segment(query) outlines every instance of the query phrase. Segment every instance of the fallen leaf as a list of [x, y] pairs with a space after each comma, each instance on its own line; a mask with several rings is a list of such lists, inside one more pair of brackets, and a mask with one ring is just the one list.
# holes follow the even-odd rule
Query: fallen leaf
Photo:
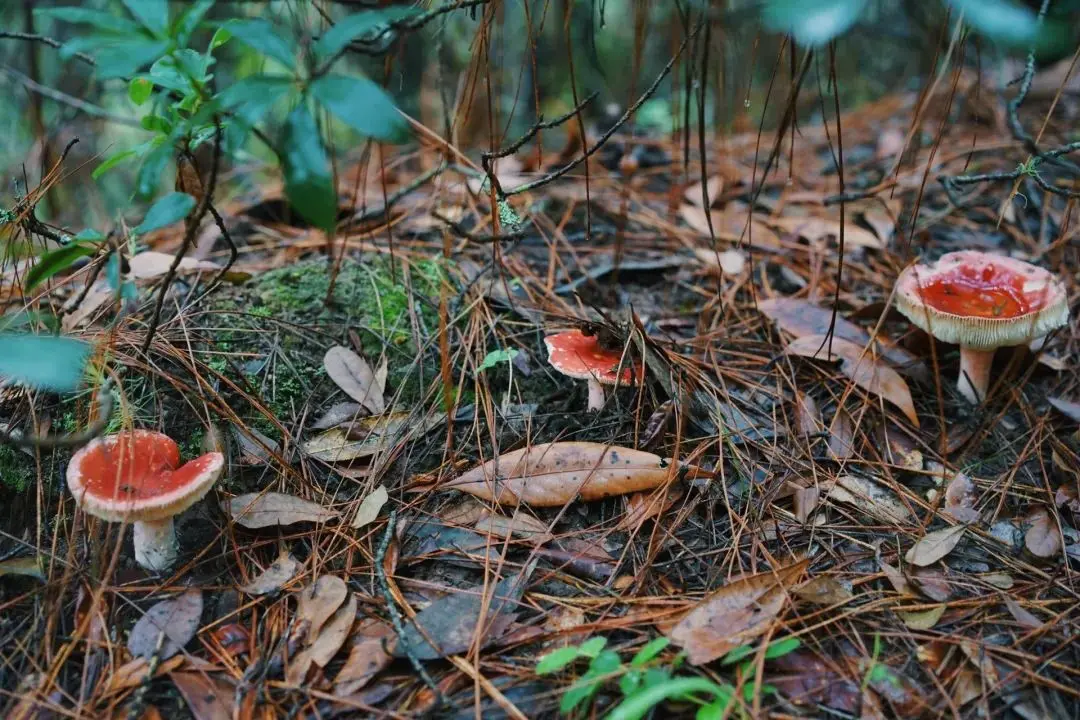
[[340, 517], [340, 513], [303, 499], [280, 493], [269, 492], [265, 493], [249, 493], [232, 498], [229, 505], [230, 514], [236, 523], [246, 528], [255, 529], [278, 525], [285, 526], [302, 522], [320, 523]]
[[864, 221], [871, 227], [883, 246], [887, 245], [891, 240], [895, 232], [896, 224], [896, 220], [887, 212], [883, 209], [868, 209], [863, 211], [862, 216]]
[[298, 629], [302, 626], [308, 639], [317, 637], [326, 621], [345, 603], [348, 591], [345, 581], [335, 575], [322, 575], [309, 585], [299, 594], [296, 620]]
[[1080, 424], [1080, 403], [1066, 400], [1061, 398], [1049, 398], [1048, 403], [1075, 423]]
[[[895, 711], [897, 718], [917, 718], [924, 717], [929, 709], [922, 689], [908, 677], [882, 662], [875, 659], [865, 658], [859, 660], [858, 667], [859, 673], [876, 693], [886, 700]], [[882, 712], [879, 717], [885, 717]], [[866, 717], [865, 712], [861, 717]]]
[[7, 575], [18, 575], [32, 577], [36, 578], [42, 582], [46, 581], [43, 564], [43, 557], [36, 555], [32, 555], [0, 561], [0, 577]]
[[876, 356], [857, 344], [839, 337], [833, 337], [830, 342], [826, 335], [804, 335], [793, 340], [786, 348], [787, 353], [810, 358], [831, 361], [835, 359], [841, 359], [840, 370], [861, 388], [884, 399], [900, 409], [912, 424], [919, 428], [919, 421], [908, 384], [898, 372], [886, 364], [883, 358]]
[[372, 456], [389, 449], [406, 438], [418, 436], [441, 424], [446, 418], [445, 412], [429, 414], [418, 420], [411, 412], [402, 412], [374, 417], [369, 417], [353, 423], [348, 428], [334, 427], [303, 444], [304, 451], [312, 457], [325, 462], [344, 462]]
[[805, 524], [811, 516], [818, 504], [820, 497], [820, 489], [817, 487], [798, 488], [793, 494], [793, 510], [797, 520], [801, 523]]
[[[741, 242], [756, 248], [778, 249], [784, 246], [778, 235], [767, 225], [756, 218], [747, 227], [747, 215], [746, 211], [730, 210], [725, 212], [711, 211], [713, 233], [716, 238], [734, 242]], [[710, 237], [709, 221], [704, 210], [699, 205], [683, 204], [679, 211], [681, 217], [691, 229], [706, 237]]]
[[1058, 556], [1062, 549], [1061, 537], [1055, 522], [1046, 508], [1040, 506], [1029, 512], [1025, 520], [1029, 526], [1024, 535], [1024, 545], [1032, 555], [1042, 558], [1049, 558]]
[[[380, 415], [385, 411], [384, 386], [380, 384], [376, 373], [364, 359], [344, 346], [333, 346], [324, 355], [324, 364], [327, 374], [344, 392], [370, 411], [374, 415]], [[384, 385], [385, 379], [384, 373], [382, 380]]]
[[647, 520], [660, 515], [670, 509], [683, 495], [680, 485], [673, 484], [664, 492], [659, 494], [655, 491], [635, 493], [627, 496], [625, 514], [620, 520], [617, 528], [622, 531], [631, 532], [635, 531]]
[[842, 226], [838, 219], [825, 218], [814, 216], [790, 216], [777, 218], [769, 218], [767, 222], [772, 226], [806, 239], [812, 243], [831, 237], [838, 239], [842, 227], [844, 231], [845, 250], [860, 247], [873, 248], [880, 248], [884, 245], [877, 236], [862, 227], [849, 223]]
[[239, 447], [241, 463], [245, 465], [261, 465], [271, 462], [274, 454], [279, 453], [280, 448], [277, 442], [251, 427], [241, 427], [231, 424], [230, 429]]
[[361, 404], [353, 402], [342, 402], [334, 405], [324, 412], [320, 418], [309, 427], [316, 430], [326, 430], [345, 422], [352, 420], [359, 419], [361, 411]]
[[506, 538], [514, 535], [528, 539], [537, 544], [545, 543], [551, 540], [552, 536], [548, 531], [547, 524], [528, 514], [520, 508], [510, 517], [496, 513], [488, 513], [477, 520], [474, 526], [477, 531], [485, 534], [489, 533], [495, 537]]
[[709, 248], [695, 248], [693, 251], [698, 260], [707, 268], [721, 270], [725, 275], [734, 276], [740, 275], [746, 269], [747, 261], [745, 252], [737, 249], [728, 249], [720, 252]]
[[484, 499], [511, 505], [522, 503], [539, 507], [561, 506], [577, 498], [587, 501], [652, 489], [667, 481], [672, 471], [670, 464], [654, 454], [601, 443], [579, 442], [557, 442], [532, 446], [505, 454], [473, 469], [444, 485], [444, 489], [458, 489]]
[[795, 596], [806, 601], [821, 605], [832, 605], [844, 603], [852, 599], [854, 595], [849, 587], [831, 575], [820, 575], [801, 585], [792, 591]]
[[796, 422], [800, 433], [805, 436], [812, 436], [822, 432], [823, 424], [821, 413], [814, 398], [810, 395], [796, 390]]
[[194, 720], [232, 720], [232, 712], [234, 689], [230, 684], [216, 674], [201, 672], [172, 672], [168, 675], [183, 697]]
[[923, 595], [937, 602], [945, 602], [952, 596], [952, 590], [948, 578], [941, 572], [935, 569], [916, 567], [908, 570], [908, 578], [912, 585]]
[[897, 568], [879, 559], [879, 563], [886, 577], [895, 590], [902, 595], [914, 597], [917, 593], [911, 586], [905, 575]]
[[850, 458], [855, 455], [854, 440], [854, 423], [849, 413], [844, 408], [838, 408], [829, 429], [828, 450], [833, 459], [840, 461]]
[[1013, 598], [1004, 597], [1005, 604], [1010, 613], [1017, 622], [1023, 626], [1032, 629], [1039, 629], [1045, 624], [1030, 612], [1018, 604]]
[[392, 626], [380, 620], [369, 619], [360, 621], [356, 628], [348, 657], [334, 680], [334, 693], [339, 696], [352, 694], [363, 688], [378, 673], [392, 663], [394, 656], [387, 651], [396, 641], [396, 635]]
[[710, 662], [767, 631], [771, 624], [785, 604], [787, 597], [786, 589], [800, 577], [808, 565], [807, 559], [778, 570], [747, 577], [735, 581], [708, 596], [692, 609], [669, 633], [671, 640], [686, 650], [689, 662], [698, 665]]
[[[128, 262], [132, 279], [148, 279], [163, 276], [167, 273], [175, 260], [175, 255], [154, 251], [144, 251], [128, 258]], [[222, 268], [215, 263], [203, 260], [199, 260], [189, 257], [184, 257], [180, 261], [176, 272], [191, 272], [195, 271], [208, 272], [218, 271]]]
[[[859, 716], [862, 703], [862, 695], [858, 681], [845, 677], [836, 669], [837, 664], [833, 659], [828, 660], [801, 649], [780, 656], [770, 661], [768, 681], [793, 704], [804, 707], [823, 705], [851, 716]], [[818, 708], [814, 706], [813, 714], [818, 715]]]
[[942, 559], [954, 549], [966, 530], [966, 525], [955, 525], [928, 533], [923, 537], [906, 553], [905, 558], [907, 562], [920, 567], [926, 567]]
[[355, 621], [358, 601], [355, 594], [350, 594], [348, 600], [330, 618], [321, 629], [316, 639], [310, 646], [310, 652], [312, 661], [321, 668], [325, 667], [333, 658], [344, 644], [349, 635]]
[[981, 515], [975, 506], [978, 500], [975, 484], [965, 473], [957, 472], [952, 477], [945, 491], [943, 512], [949, 515], [961, 523], [973, 523], [978, 521]]
[[193, 638], [199, 627], [203, 608], [202, 593], [197, 589], [190, 589], [179, 596], [159, 602], [153, 606], [136, 622], [130, 633], [127, 646], [131, 655], [148, 659], [154, 656], [158, 646], [159, 638], [164, 634], [160, 651], [157, 653], [159, 660], [165, 660], [177, 654]]
[[409, 647], [409, 654], [420, 660], [432, 660], [463, 653], [472, 645], [474, 638], [478, 640], [481, 649], [493, 642], [508, 630], [515, 616], [515, 610], [536, 565], [535, 559], [519, 573], [505, 578], [489, 589], [490, 597], [484, 602], [482, 586], [440, 598], [420, 612], [408, 624], [393, 651], [394, 657], [406, 657], [404, 646]]
[[359, 529], [373, 522], [377, 519], [379, 512], [388, 500], [388, 493], [385, 487], [380, 485], [366, 497], [361, 503], [351, 524], [351, 528], [355, 529]]
[[1010, 589], [1014, 586], [1015, 582], [1012, 576], [1003, 572], [993, 572], [982, 574], [978, 576], [979, 579], [996, 588], [1006, 590]]
[[[149, 662], [147, 658], [137, 657], [132, 660], [116, 668], [109, 678], [106, 692], [110, 694], [134, 688], [139, 686], [146, 682], [149, 669]], [[178, 668], [185, 662], [184, 656], [177, 655], [159, 663], [154, 672], [154, 677], [159, 677]]]
[[916, 630], [928, 630], [932, 628], [939, 622], [947, 607], [944, 603], [920, 612], [898, 612], [898, 614], [907, 627]]
[[836, 478], [834, 485], [827, 495], [828, 499], [853, 505], [872, 517], [890, 523], [910, 523], [914, 518], [911, 512], [892, 491], [870, 480], [852, 475], [844, 475]]
[[248, 583], [240, 587], [241, 591], [254, 596], [264, 595], [280, 589], [295, 576], [300, 564], [293, 556], [284, 550], [276, 560], [259, 575]]

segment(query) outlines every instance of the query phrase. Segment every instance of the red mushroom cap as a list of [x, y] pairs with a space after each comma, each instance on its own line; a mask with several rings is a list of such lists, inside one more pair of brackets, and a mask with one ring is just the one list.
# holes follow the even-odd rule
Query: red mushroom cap
[[[644, 369], [640, 366], [635, 368], [629, 360], [623, 360], [623, 352], [606, 350], [600, 346], [598, 337], [587, 335], [576, 329], [545, 337], [545, 343], [549, 352], [549, 361], [554, 369], [571, 378], [582, 379], [594, 378], [603, 384], [613, 385], [617, 383], [633, 385], [641, 381], [644, 375]], [[618, 371], [622, 363], [621, 377]]]
[[976, 251], [962, 251], [945, 254], [934, 264], [909, 266], [899, 277], [896, 288], [897, 307], [912, 323], [943, 341], [969, 348], [988, 350], [1027, 343], [1066, 323], [1069, 313], [1065, 288], [1051, 273], [1042, 268], [1017, 259]]
[[208, 453], [181, 466], [179, 449], [174, 441], [165, 434], [147, 430], [136, 430], [96, 439], [77, 452], [73, 457], [67, 471], [68, 485], [77, 502], [88, 513], [110, 521], [148, 521], [161, 520], [175, 516], [202, 498], [219, 477], [224, 465], [223, 454], [216, 452]]

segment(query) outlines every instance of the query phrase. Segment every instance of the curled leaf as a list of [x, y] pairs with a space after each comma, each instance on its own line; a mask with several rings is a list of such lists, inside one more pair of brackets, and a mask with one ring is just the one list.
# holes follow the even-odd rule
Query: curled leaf
[[1024, 536], [1024, 545], [1032, 555], [1042, 558], [1049, 558], [1058, 556], [1061, 552], [1062, 548], [1061, 536], [1056, 525], [1049, 512], [1045, 507], [1037, 507], [1025, 517], [1028, 527]]
[[258, 576], [248, 583], [240, 587], [240, 590], [248, 594], [256, 596], [264, 595], [275, 591], [281, 588], [295, 576], [300, 564], [289, 552], [282, 552], [278, 558]]

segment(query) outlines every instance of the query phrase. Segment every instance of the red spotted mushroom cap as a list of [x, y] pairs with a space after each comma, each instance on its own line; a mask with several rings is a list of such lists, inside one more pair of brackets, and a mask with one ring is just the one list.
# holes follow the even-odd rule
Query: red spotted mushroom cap
[[[613, 385], [617, 382], [627, 385], [634, 385], [642, 380], [644, 373], [643, 367], [633, 367], [628, 357], [624, 361], [622, 352], [608, 350], [601, 347], [597, 336], [586, 335], [577, 329], [545, 337], [545, 343], [549, 352], [549, 361], [553, 368], [570, 378], [583, 379], [593, 378], [603, 384]], [[621, 363], [622, 367], [621, 377], [618, 371]]]
[[942, 341], [981, 350], [1025, 344], [1068, 322], [1069, 310], [1064, 285], [1045, 269], [1017, 259], [976, 251], [960, 251], [943, 255], [935, 264], [910, 266], [900, 275], [896, 287], [897, 308], [914, 324]]
[[223, 454], [216, 452], [208, 453], [181, 466], [179, 449], [174, 441], [165, 434], [147, 430], [135, 430], [97, 439], [85, 446], [73, 456], [67, 472], [68, 485], [77, 502], [88, 513], [109, 521], [152, 521], [170, 518], [185, 510], [204, 496], [221, 474], [224, 464]]

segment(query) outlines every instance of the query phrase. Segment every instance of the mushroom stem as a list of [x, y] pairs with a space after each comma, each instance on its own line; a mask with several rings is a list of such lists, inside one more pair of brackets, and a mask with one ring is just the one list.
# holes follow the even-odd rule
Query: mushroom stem
[[146, 569], [154, 571], [165, 571], [175, 563], [177, 556], [177, 544], [175, 534], [173, 517], [169, 517], [163, 520], [149, 521], [134, 521], [134, 541], [135, 557], [138, 564]]
[[588, 385], [588, 411], [592, 412], [601, 410], [604, 404], [605, 398], [605, 393], [602, 385], [594, 376], [587, 379]]
[[989, 388], [992, 364], [995, 350], [983, 350], [961, 347], [961, 360], [960, 371], [957, 386], [961, 394], [971, 403], [978, 404], [985, 399]]

